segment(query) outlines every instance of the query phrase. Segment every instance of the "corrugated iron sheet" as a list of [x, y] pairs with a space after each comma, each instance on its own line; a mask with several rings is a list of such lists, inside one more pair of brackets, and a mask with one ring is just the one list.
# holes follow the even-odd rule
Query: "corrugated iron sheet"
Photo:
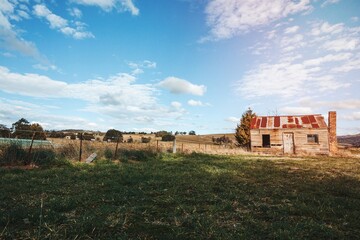
[[300, 128], [327, 128], [325, 121], [323, 116], [319, 114], [315, 115], [311, 115], [293, 116], [258, 116], [252, 119], [251, 124], [251, 129], [277, 129]]

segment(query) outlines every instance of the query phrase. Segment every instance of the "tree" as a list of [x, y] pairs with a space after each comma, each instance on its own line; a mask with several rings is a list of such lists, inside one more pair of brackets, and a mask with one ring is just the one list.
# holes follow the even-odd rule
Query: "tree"
[[174, 141], [175, 137], [175, 136], [171, 134], [167, 134], [163, 136], [162, 137], [162, 141]]
[[160, 131], [159, 131], [155, 133], [155, 136], [158, 137], [163, 137], [165, 135], [171, 135], [171, 133], [164, 130]]
[[0, 137], [5, 138], [9, 138], [11, 133], [9, 127], [8, 129], [5, 125], [1, 124], [0, 125]]
[[18, 138], [27, 139], [31, 139], [33, 133], [32, 133], [30, 128], [31, 126], [28, 120], [21, 118], [16, 122], [12, 124], [13, 133], [13, 137]]
[[256, 117], [256, 114], [249, 108], [248, 110], [244, 112], [240, 121], [240, 124], [238, 124], [236, 129], [235, 136], [236, 139], [238, 143], [238, 146], [245, 147], [249, 150], [251, 145], [250, 144], [250, 127], [252, 118]]
[[34, 123], [30, 125], [30, 130], [33, 131], [32, 134], [35, 132], [34, 139], [39, 140], [46, 140], [46, 135], [41, 125], [37, 123]]
[[12, 124], [13, 133], [13, 137], [23, 139], [32, 139], [34, 133], [35, 133], [34, 138], [34, 139], [39, 140], [46, 140], [46, 135], [41, 125], [37, 123], [30, 124], [30, 122], [24, 118], [21, 118], [16, 122]]
[[95, 139], [95, 137], [93, 133], [90, 133], [84, 132], [82, 138], [83, 136], [83, 140], [92, 141], [90, 140]]
[[109, 140], [115, 142], [119, 141], [122, 142], [123, 140], [123, 136], [121, 132], [117, 130], [113, 129], [109, 129], [106, 133], [103, 139], [103, 141], [107, 141]]
[[188, 134], [191, 135], [196, 135], [195, 131], [191, 130], [191, 132], [190, 130]]

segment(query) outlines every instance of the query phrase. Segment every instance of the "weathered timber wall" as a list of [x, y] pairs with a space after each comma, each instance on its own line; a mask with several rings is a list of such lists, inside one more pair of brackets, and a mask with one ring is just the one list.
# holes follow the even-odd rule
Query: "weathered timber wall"
[[[329, 154], [328, 129], [252, 129], [251, 132], [251, 149], [253, 152], [257, 152], [277, 154], [284, 154], [283, 137], [283, 133], [293, 133], [294, 137], [294, 154], [308, 154], [312, 155], [321, 154]], [[262, 134], [269, 134], [271, 147], [269, 148], [262, 148]], [[307, 138], [307, 134], [317, 134], [318, 136], [319, 143], [308, 143]]]

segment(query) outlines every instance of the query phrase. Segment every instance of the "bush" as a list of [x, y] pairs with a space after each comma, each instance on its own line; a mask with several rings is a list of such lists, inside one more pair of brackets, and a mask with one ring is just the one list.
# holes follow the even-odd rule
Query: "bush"
[[28, 158], [27, 151], [24, 150], [20, 145], [15, 143], [11, 143], [10, 145], [3, 146], [2, 149], [2, 153], [0, 157], [0, 164], [3, 165], [8, 165], [27, 164], [29, 160]]
[[175, 138], [176, 137], [170, 134], [168, 134], [163, 136], [162, 137], [162, 141], [174, 141]]
[[104, 155], [106, 159], [112, 159], [114, 155], [112, 150], [108, 148], [107, 147], [104, 151]]
[[157, 152], [151, 149], [139, 150], [133, 150], [123, 149], [119, 151], [119, 156], [121, 160], [122, 161], [127, 162], [128, 160], [145, 161], [150, 161], [155, 160], [161, 158], [161, 155]]
[[141, 142], [144, 143], [149, 143], [151, 141], [151, 137], [141, 137]]
[[61, 146], [57, 151], [60, 158], [73, 159], [78, 157], [79, 156], [79, 152], [75, 146], [74, 144], [68, 144]]
[[56, 161], [56, 155], [54, 151], [50, 149], [37, 149], [39, 150], [35, 150], [32, 154], [32, 159], [34, 164], [38, 166], [48, 166], [53, 165]]
[[35, 149], [32, 154], [32, 160], [35, 165], [42, 167], [49, 167], [62, 166], [66, 166], [70, 165], [70, 162], [64, 158], [57, 156], [54, 150], [52, 149]]

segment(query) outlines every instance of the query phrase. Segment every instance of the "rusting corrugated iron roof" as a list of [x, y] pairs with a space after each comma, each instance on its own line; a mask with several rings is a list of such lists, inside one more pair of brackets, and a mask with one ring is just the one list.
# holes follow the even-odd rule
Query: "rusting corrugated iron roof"
[[325, 121], [323, 116], [319, 114], [309, 115], [287, 116], [258, 116], [253, 118], [251, 122], [251, 129], [276, 129], [299, 128], [327, 128]]

